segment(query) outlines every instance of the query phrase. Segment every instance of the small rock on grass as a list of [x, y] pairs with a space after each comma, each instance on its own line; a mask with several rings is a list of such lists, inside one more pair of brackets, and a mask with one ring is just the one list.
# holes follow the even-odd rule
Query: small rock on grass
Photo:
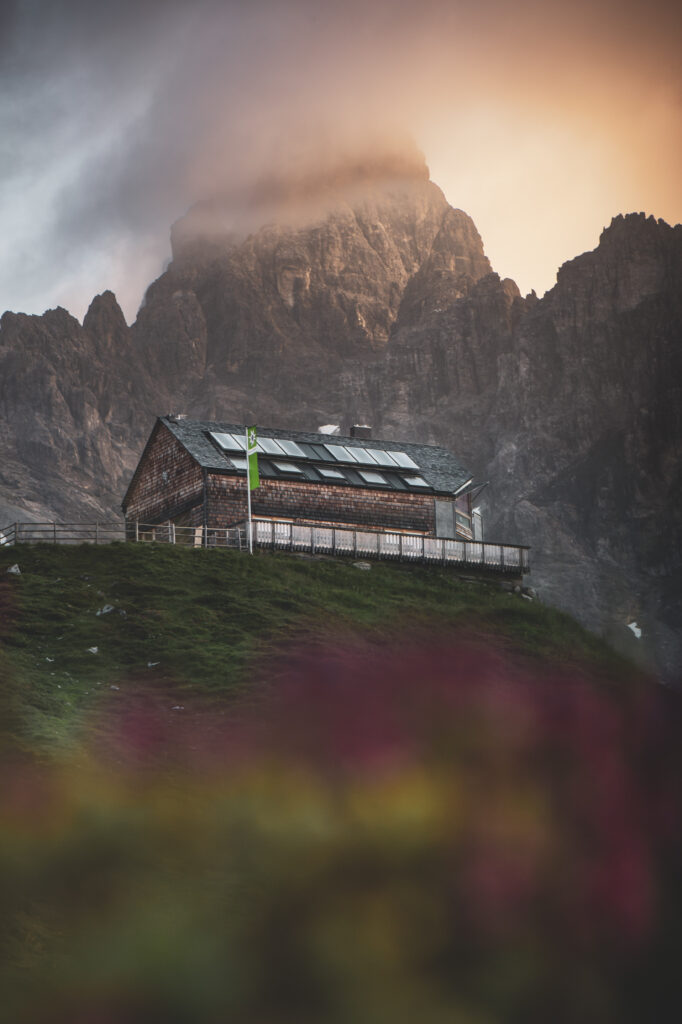
[[21, 575], [21, 571], [19, 565], [15, 563], [7, 569], [7, 573], [13, 575]]

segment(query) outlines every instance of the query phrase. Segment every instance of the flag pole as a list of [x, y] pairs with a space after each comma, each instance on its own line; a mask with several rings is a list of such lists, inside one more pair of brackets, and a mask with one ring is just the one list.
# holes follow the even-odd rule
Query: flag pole
[[245, 429], [246, 451], [247, 477], [247, 497], [248, 519], [249, 554], [253, 555], [252, 528], [251, 493], [250, 471], [249, 442], [248, 425]]

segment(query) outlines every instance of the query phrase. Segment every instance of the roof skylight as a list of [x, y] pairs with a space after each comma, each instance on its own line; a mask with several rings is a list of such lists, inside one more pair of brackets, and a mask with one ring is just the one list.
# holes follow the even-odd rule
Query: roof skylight
[[349, 463], [353, 463], [357, 461], [352, 453], [354, 451], [341, 445], [334, 445], [326, 444], [325, 446], [330, 453], [339, 461]]
[[281, 439], [278, 443], [287, 455], [298, 457], [307, 458], [306, 454], [295, 441]]
[[351, 451], [357, 462], [373, 466], [377, 464], [377, 462], [372, 452], [364, 448], [358, 447], [353, 447], [347, 450]]
[[279, 455], [286, 454], [278, 441], [270, 438], [260, 437], [258, 440], [258, 451], [270, 455]]
[[325, 467], [316, 467], [318, 472], [325, 478], [336, 479], [346, 479], [343, 473], [339, 470], [331, 468]]
[[359, 470], [359, 475], [368, 483], [386, 484], [387, 482], [384, 476], [377, 472], [363, 470]]
[[376, 462], [380, 465], [387, 467], [395, 467], [397, 464], [391, 454], [384, 450], [378, 449], [372, 449], [372, 454]]
[[397, 452], [395, 451], [390, 454], [400, 467], [406, 468], [419, 469], [418, 465], [410, 456], [403, 452]]
[[234, 434], [219, 432], [209, 432], [210, 437], [215, 440], [218, 445], [225, 450], [245, 450], [245, 441], [238, 439]]
[[412, 486], [419, 487], [431, 487], [428, 483], [423, 477], [416, 475], [412, 476], [404, 476], [403, 478], [406, 483]]
[[273, 460], [273, 464], [276, 468], [282, 472], [291, 472], [299, 474], [303, 474], [303, 470], [298, 466], [293, 463], [277, 461]]

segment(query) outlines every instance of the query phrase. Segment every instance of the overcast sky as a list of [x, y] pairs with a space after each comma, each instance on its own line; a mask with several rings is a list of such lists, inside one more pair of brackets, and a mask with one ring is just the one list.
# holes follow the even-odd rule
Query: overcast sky
[[169, 227], [197, 199], [226, 190], [233, 194], [276, 167], [284, 172], [316, 169], [350, 154], [380, 154], [409, 132], [415, 139], [449, 201], [474, 217], [493, 267], [525, 291], [551, 288], [559, 264], [596, 245], [601, 230], [617, 212], [644, 211], [676, 224], [682, 217], [682, 93], [680, 4], [638, 0], [574, 0], [570, 3], [490, 0], [193, 0], [108, 0], [0, 0], [0, 309], [40, 313], [60, 303], [81, 318], [93, 295], [111, 287], [132, 321], [146, 287], [169, 259]]

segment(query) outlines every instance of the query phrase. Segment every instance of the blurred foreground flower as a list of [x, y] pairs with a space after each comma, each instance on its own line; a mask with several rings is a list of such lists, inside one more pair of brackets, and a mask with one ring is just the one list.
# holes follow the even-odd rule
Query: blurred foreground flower
[[679, 700], [661, 690], [607, 690], [594, 681], [530, 675], [466, 645], [393, 652], [332, 651], [292, 662], [276, 687], [232, 710], [129, 686], [91, 728], [96, 750], [58, 768], [24, 760], [7, 764], [0, 806], [4, 839], [0, 860], [4, 1011], [8, 1020], [102, 1024], [113, 1022], [351, 1022], [355, 1024], [632, 1021], [661, 1019], [673, 1002], [682, 904], [679, 873], [682, 817]]

